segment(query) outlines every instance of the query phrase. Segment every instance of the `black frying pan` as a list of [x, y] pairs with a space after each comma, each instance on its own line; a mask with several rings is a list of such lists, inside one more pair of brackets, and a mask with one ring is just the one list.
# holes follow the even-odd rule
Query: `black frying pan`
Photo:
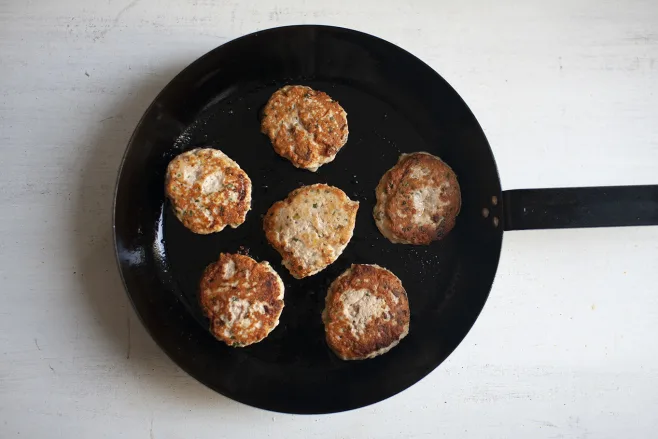
[[[162, 91], [141, 120], [127, 148], [119, 176], [114, 209], [116, 253], [125, 285], [136, 311], [157, 343], [178, 365], [201, 382], [232, 399], [261, 408], [291, 413], [326, 413], [353, 409], [379, 401], [410, 387], [439, 365], [460, 343], [474, 323], [489, 294], [499, 260], [503, 230], [658, 224], [658, 186], [502, 191], [494, 158], [478, 122], [457, 93], [431, 68], [407, 52], [383, 40], [351, 30], [320, 26], [295, 26], [269, 30], [245, 36], [213, 50], [185, 69]], [[375, 263], [388, 268], [401, 278], [409, 296], [411, 308], [411, 333], [398, 347], [372, 361], [342, 362], [327, 349], [320, 317], [328, 284], [352, 263]], [[458, 174], [464, 203], [455, 228], [445, 239], [428, 246], [392, 245], [379, 233], [372, 217], [375, 187], [383, 173], [395, 164], [401, 152], [427, 151], [444, 159]], [[269, 260], [286, 283], [285, 307], [280, 324], [264, 342], [242, 349], [230, 348], [212, 338], [197, 303], [197, 284], [203, 268], [217, 259], [220, 252], [248, 251], [257, 260]], [[354, 235], [343, 255], [323, 272], [309, 278], [295, 281], [280, 264], [280, 256], [267, 244], [262, 231], [262, 216], [271, 205], [299, 186], [319, 182], [335, 185], [361, 203]], [[253, 180], [253, 204], [245, 225], [208, 236], [192, 234], [175, 219], [162, 191], [166, 164], [180, 152], [199, 146], [218, 147], [238, 162]], [[268, 139], [259, 132], [259, 111], [273, 91], [285, 84], [304, 84], [331, 94], [347, 110], [350, 129], [349, 141], [334, 161], [314, 173], [297, 169], [274, 153]]]

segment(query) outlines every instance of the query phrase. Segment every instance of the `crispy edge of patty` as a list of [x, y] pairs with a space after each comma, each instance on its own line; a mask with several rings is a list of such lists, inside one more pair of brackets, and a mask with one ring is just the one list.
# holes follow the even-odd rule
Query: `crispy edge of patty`
[[[336, 355], [343, 360], [362, 360], [376, 357], [389, 351], [398, 344], [408, 334], [410, 325], [410, 310], [407, 294], [399, 278], [388, 269], [372, 264], [354, 264], [334, 280], [330, 286], [325, 301], [325, 308], [322, 314], [327, 344]], [[366, 289], [386, 301], [391, 318], [388, 322], [379, 317], [371, 319], [366, 325], [366, 337], [357, 339], [352, 332], [343, 312], [344, 307], [341, 297], [347, 290]], [[393, 302], [392, 294], [398, 299], [398, 303]], [[390, 324], [395, 319], [397, 325]]]
[[[323, 184], [313, 184], [295, 189], [284, 199], [276, 202], [268, 209], [263, 221], [263, 226], [267, 240], [283, 258], [283, 264], [296, 279], [301, 279], [318, 273], [334, 262], [342, 253], [352, 238], [359, 206], [359, 202], [351, 200], [340, 188]], [[303, 262], [289, 249], [287, 244], [278, 238], [276, 231], [276, 213], [281, 209], [289, 208], [299, 197], [305, 197], [311, 190], [328, 191], [338, 197], [349, 219], [349, 225], [342, 228], [338, 234], [332, 234], [333, 238], [338, 238], [337, 242], [331, 242], [330, 246], [340, 248], [333, 257], [324, 257], [322, 265], [318, 268], [306, 267]]]
[[[402, 154], [397, 163], [383, 175], [376, 189], [377, 202], [372, 212], [377, 226], [381, 233], [393, 243], [421, 245], [427, 245], [434, 241], [443, 239], [454, 227], [456, 223], [456, 218], [461, 209], [461, 196], [460, 187], [455, 173], [445, 162], [438, 157], [425, 152], [417, 152], [409, 154]], [[403, 211], [410, 219], [415, 212], [410, 197], [411, 192], [427, 186], [428, 178], [432, 183], [432, 187], [440, 188], [442, 182], [448, 181], [450, 186], [441, 197], [447, 199], [448, 208], [443, 208], [442, 222], [438, 216], [436, 225], [419, 225], [411, 220], [405, 220], [398, 216], [393, 214], [394, 211]], [[416, 165], [420, 165], [431, 171], [431, 175], [426, 179], [416, 179], [410, 177], [410, 169]], [[397, 195], [402, 197], [400, 205], [393, 206], [391, 202], [397, 200]]]
[[[284, 305], [284, 300], [285, 287], [280, 277], [267, 261], [258, 262], [246, 255], [221, 253], [218, 261], [209, 264], [204, 271], [199, 284], [199, 300], [203, 313], [210, 321], [210, 332], [218, 339], [233, 347], [244, 347], [262, 341], [278, 324]], [[246, 300], [251, 304], [261, 302], [268, 305], [261, 319], [254, 319], [262, 324], [261, 328], [256, 328], [255, 335], [234, 333], [234, 338], [226, 338], [224, 331], [226, 324], [220, 318], [221, 314], [229, 315], [229, 308], [231, 301], [235, 297]], [[222, 276], [224, 266], [231, 261], [234, 263], [235, 273], [227, 279]], [[246, 289], [240, 287], [242, 282], [254, 285]], [[223, 286], [232, 287], [223, 291], [216, 291]], [[220, 306], [218, 312], [213, 309], [216, 305]], [[232, 286], [237, 280], [238, 286]]]
[[[337, 153], [346, 144], [349, 134], [349, 129], [347, 121], [347, 114], [341, 105], [324, 92], [315, 90], [307, 86], [295, 85], [289, 85], [283, 87], [272, 94], [262, 112], [261, 131], [268, 136], [275, 151], [281, 156], [289, 160], [296, 167], [305, 169], [315, 172], [321, 166], [334, 160]], [[298, 121], [298, 126], [284, 127], [284, 121], [292, 117]], [[318, 117], [309, 113], [313, 110], [322, 111], [322, 115]]]
[[[165, 194], [170, 201], [175, 215], [182, 224], [191, 231], [198, 234], [208, 234], [222, 231], [228, 225], [235, 229], [246, 221], [246, 216], [251, 207], [252, 182], [246, 172], [233, 160], [220, 150], [209, 148], [196, 148], [180, 154], [169, 162], [165, 178]], [[181, 181], [183, 178], [178, 171], [183, 164], [181, 162], [189, 159], [211, 161], [211, 167], [206, 163], [201, 164], [205, 174], [212, 173], [213, 170], [220, 169], [224, 175], [224, 180], [229, 179], [227, 185], [233, 185], [238, 195], [238, 200], [234, 202], [229, 200], [226, 206], [212, 202], [206, 203], [195, 202], [209, 196], [202, 193], [201, 184], [196, 180], [191, 189]], [[202, 213], [201, 209], [208, 209], [212, 211], [216, 208], [220, 212], [212, 215], [212, 222]], [[226, 196], [227, 191], [220, 191], [215, 194], [222, 193]], [[177, 189], [184, 190], [184, 193], [178, 194]], [[198, 224], [202, 221], [206, 224]]]

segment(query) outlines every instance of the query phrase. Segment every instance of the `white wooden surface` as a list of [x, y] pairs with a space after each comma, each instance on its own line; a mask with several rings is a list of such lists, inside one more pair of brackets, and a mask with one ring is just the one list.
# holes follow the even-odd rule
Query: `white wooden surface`
[[357, 28], [397, 43], [427, 61], [461, 93], [483, 125], [496, 155], [505, 188], [658, 183], [658, 2], [652, 0], [401, 1], [397, 0], [270, 1], [96, 0], [0, 0], [0, 293], [0, 438], [311, 438], [650, 438], [658, 428], [658, 227], [506, 233], [499, 273], [485, 311], [467, 338], [447, 362], [420, 383], [392, 399], [361, 410], [330, 416], [287, 416], [248, 408], [213, 393], [183, 373], [157, 349], [135, 318], [120, 285], [112, 253], [110, 208], [117, 167], [125, 144], [142, 112], [168, 80], [192, 60], [225, 41], [262, 28], [295, 23], [322, 23]]

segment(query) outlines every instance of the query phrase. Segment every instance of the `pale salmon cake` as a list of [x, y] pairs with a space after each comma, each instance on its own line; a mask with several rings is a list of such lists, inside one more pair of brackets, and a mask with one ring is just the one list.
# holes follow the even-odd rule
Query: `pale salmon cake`
[[324, 323], [327, 343], [334, 353], [343, 360], [358, 360], [372, 358], [387, 352], [399, 343], [409, 333], [410, 319], [409, 303], [406, 292], [399, 278], [385, 268], [375, 265], [354, 264], [334, 281], [329, 288], [322, 317]]
[[312, 275], [322, 270], [335, 261], [343, 251], [352, 237], [359, 203], [351, 200], [341, 189], [323, 184], [316, 184], [299, 188], [291, 192], [286, 199], [275, 203], [271, 206], [264, 218], [264, 228], [268, 241], [282, 256], [284, 265], [297, 280]]
[[218, 261], [209, 265], [205, 270], [200, 282], [200, 302], [203, 312], [210, 321], [210, 331], [217, 338], [230, 346], [243, 347], [263, 340], [278, 324], [284, 305], [284, 285], [279, 276], [267, 262], [258, 263], [246, 255], [221, 253]]
[[251, 180], [238, 164], [221, 151], [213, 148], [198, 148], [183, 153], [174, 158], [168, 165], [165, 180], [165, 192], [171, 203], [176, 216], [192, 233], [207, 234], [223, 230], [227, 225], [236, 228], [244, 222], [247, 214], [251, 207], [251, 197], [252, 187]]
[[315, 172], [320, 166], [334, 160], [337, 153], [347, 142], [349, 132], [347, 121], [347, 114], [340, 104], [325, 93], [305, 86], [295, 85], [284, 87], [274, 93], [265, 106], [262, 113], [261, 131], [269, 137], [275, 151], [283, 157], [291, 161], [294, 166]]
[[377, 202], [373, 212], [374, 218], [381, 233], [393, 243], [424, 245], [443, 238], [452, 230], [461, 207], [461, 197], [459, 184], [453, 170], [438, 157], [424, 152], [401, 155], [397, 164], [383, 175], [376, 189]]

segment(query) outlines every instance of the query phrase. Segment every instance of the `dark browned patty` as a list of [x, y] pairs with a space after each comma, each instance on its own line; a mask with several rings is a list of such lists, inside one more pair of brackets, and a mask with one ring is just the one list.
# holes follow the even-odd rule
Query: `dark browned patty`
[[296, 85], [284, 87], [273, 94], [264, 108], [261, 126], [261, 131], [269, 137], [275, 150], [278, 154], [292, 162], [294, 166], [314, 171], [324, 164], [333, 160], [336, 154], [346, 143], [348, 136], [347, 114], [337, 101], [330, 98], [326, 93], [314, 90], [309, 87]]
[[323, 314], [327, 344], [342, 360], [352, 360], [372, 358], [385, 353], [395, 346], [409, 333], [410, 313], [407, 295], [400, 280], [391, 272], [376, 265], [354, 264], [333, 282], [329, 288]]
[[219, 150], [211, 148], [198, 148], [180, 154], [169, 163], [165, 179], [165, 192], [171, 203], [176, 216], [192, 233], [207, 234], [223, 230], [227, 225], [236, 228], [244, 222], [251, 205], [251, 180], [238, 164]]
[[384, 174], [376, 189], [377, 202], [373, 214], [379, 230], [393, 243], [424, 245], [443, 238], [452, 230], [461, 207], [461, 197], [459, 184], [456, 176], [452, 169], [438, 157], [425, 153], [419, 152], [410, 154], [403, 154], [396, 165]]
[[278, 325], [283, 306], [284, 286], [279, 276], [267, 262], [258, 263], [248, 256], [222, 253], [218, 261], [209, 265], [205, 270], [200, 281], [200, 302], [203, 312], [210, 320], [210, 329], [215, 337], [231, 346], [242, 347], [261, 341]]

